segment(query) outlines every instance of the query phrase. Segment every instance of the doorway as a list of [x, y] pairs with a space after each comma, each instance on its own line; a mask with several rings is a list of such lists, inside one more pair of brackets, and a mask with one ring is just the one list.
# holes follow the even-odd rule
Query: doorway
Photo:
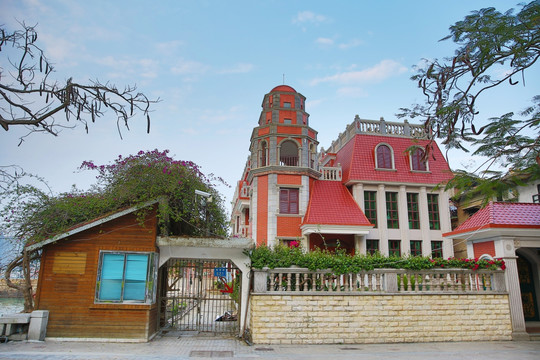
[[241, 282], [242, 276], [241, 271], [229, 260], [214, 260], [170, 258], [161, 270], [160, 315], [160, 325], [162, 329], [167, 329], [185, 331], [193, 331], [218, 334], [236, 334], [239, 330]]

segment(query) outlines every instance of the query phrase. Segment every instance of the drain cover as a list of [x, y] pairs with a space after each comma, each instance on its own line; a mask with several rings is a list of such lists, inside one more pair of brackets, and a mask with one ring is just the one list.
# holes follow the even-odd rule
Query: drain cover
[[272, 348], [266, 348], [262, 347], [264, 348], [255, 348], [256, 351], [274, 351], [274, 349]]
[[190, 352], [189, 356], [192, 357], [216, 358], [228, 358], [233, 357], [233, 351], [209, 351], [203, 350], [197, 351], [199, 350], [195, 350]]

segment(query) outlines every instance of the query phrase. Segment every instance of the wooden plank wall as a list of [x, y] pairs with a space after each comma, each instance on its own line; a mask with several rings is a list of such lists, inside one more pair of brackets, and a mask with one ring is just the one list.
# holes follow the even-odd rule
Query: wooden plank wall
[[47, 329], [47, 337], [96, 338], [148, 339], [157, 331], [157, 303], [151, 305], [123, 304], [94, 304], [99, 255], [100, 250], [153, 252], [158, 250], [155, 243], [157, 223], [154, 210], [147, 216], [143, 228], [134, 214], [129, 214], [44, 247], [36, 297], [37, 309], [50, 311]]

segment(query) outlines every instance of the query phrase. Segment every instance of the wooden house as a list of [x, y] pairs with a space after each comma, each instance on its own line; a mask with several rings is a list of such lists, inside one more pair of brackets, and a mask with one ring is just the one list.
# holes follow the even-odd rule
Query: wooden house
[[65, 233], [40, 243], [29, 245], [31, 249], [42, 248], [41, 266], [35, 300], [37, 309], [50, 311], [46, 337], [92, 338], [115, 338], [149, 340], [158, 330], [158, 306], [156, 300], [156, 283], [157, 277], [156, 256], [158, 249], [156, 244], [157, 226], [156, 212], [153, 208], [142, 221], [135, 213], [138, 208], [134, 207], [76, 227]]

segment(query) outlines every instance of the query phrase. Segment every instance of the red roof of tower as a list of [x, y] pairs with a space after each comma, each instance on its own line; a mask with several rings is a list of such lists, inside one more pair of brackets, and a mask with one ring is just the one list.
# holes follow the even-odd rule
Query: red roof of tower
[[[356, 134], [346, 145], [337, 152], [336, 163], [342, 164], [343, 174], [343, 183], [356, 180], [365, 181], [408, 183], [436, 184], [447, 181], [453, 177], [453, 175], [444, 157], [435, 142], [433, 148], [428, 160], [429, 172], [412, 171], [408, 154], [407, 149], [412, 146], [425, 147], [430, 141], [407, 138], [362, 134]], [[392, 147], [394, 158], [395, 170], [377, 170], [375, 164], [375, 147], [381, 143], [385, 143]]]
[[358, 206], [351, 194], [344, 185], [337, 181], [331, 181], [319, 180], [314, 182], [306, 214], [304, 218], [303, 224], [338, 225], [367, 226], [372, 225]]
[[451, 232], [442, 235], [446, 237], [476, 231], [481, 229], [494, 228], [540, 228], [540, 204], [530, 203], [518, 203], [496, 202], [490, 202], [486, 207], [480, 210]]
[[287, 85], [280, 85], [275, 87], [270, 91], [273, 92], [277, 91], [286, 92], [291, 92], [296, 93], [296, 90], [293, 88]]

